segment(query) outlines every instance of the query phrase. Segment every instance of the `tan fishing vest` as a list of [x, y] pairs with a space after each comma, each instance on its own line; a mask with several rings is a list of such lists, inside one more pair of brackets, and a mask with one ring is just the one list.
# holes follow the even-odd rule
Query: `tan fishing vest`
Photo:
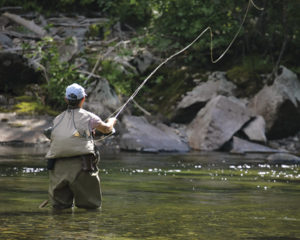
[[51, 135], [51, 143], [50, 148], [46, 155], [48, 159], [54, 158], [69, 157], [94, 153], [94, 143], [91, 134], [89, 125], [91, 117], [91, 113], [81, 108], [75, 109], [69, 109], [65, 111], [59, 115], [54, 119], [54, 123], [53, 128]]

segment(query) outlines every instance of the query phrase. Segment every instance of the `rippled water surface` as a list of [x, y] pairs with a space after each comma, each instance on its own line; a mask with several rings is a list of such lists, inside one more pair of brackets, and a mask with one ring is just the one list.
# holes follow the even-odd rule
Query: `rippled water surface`
[[88, 211], [76, 208], [56, 213], [48, 206], [42, 209], [37, 208], [47, 197], [48, 177], [43, 156], [43, 151], [35, 148], [11, 148], [1, 146], [0, 151], [0, 239], [114, 239], [118, 240], [141, 239], [161, 240], [166, 239], [206, 239], [220, 240], [227, 239], [282, 239], [286, 240], [300, 239], [300, 174], [298, 165], [269, 165], [264, 161], [265, 155], [231, 155], [223, 153], [154, 154], [145, 154], [127, 153], [102, 155], [100, 176], [102, 181], [103, 207], [98, 211]]

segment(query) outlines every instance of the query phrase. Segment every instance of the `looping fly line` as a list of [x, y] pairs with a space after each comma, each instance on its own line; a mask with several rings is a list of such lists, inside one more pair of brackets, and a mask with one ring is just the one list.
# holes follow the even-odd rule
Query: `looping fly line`
[[116, 113], [115, 118], [117, 118], [127, 105], [138, 93], [141, 89], [146, 83], [157, 71], [160, 68], [169, 61], [173, 58], [185, 51], [193, 45], [200, 38], [208, 31], [210, 32], [210, 51], [211, 61], [212, 63], [216, 63], [221, 60], [231, 47], [234, 42], [239, 34], [243, 26], [249, 11], [251, 5], [255, 7], [258, 10], [262, 11], [263, 9], [264, 8], [260, 8], [252, 1], [254, 0], [249, 0], [247, 8], [242, 21], [238, 30], [232, 40], [228, 46], [220, 56], [216, 59], [213, 58], [213, 36], [212, 29], [210, 26], [208, 27], [204, 30], [189, 44], [185, 47], [179, 51], [175, 53], [166, 59], [153, 70], [145, 79], [134, 92], [120, 108], [112, 114]]
[[[146, 83], [162, 66], [175, 57], [185, 51], [189, 48], [196, 42], [208, 31], [209, 31], [210, 35], [210, 55], [211, 61], [212, 63], [216, 63], [221, 60], [224, 56], [229, 50], [239, 34], [244, 24], [248, 14], [251, 5], [258, 10], [263, 11], [263, 8], [259, 8], [253, 1], [254, 0], [249, 0], [248, 3], [245, 13], [239, 28], [238, 30], [231, 41], [228, 46], [220, 56], [216, 59], [214, 59], [213, 54], [213, 35], [212, 28], [209, 26], [205, 29], [189, 44], [177, 52], [167, 58], [154, 69], [144, 80], [133, 93], [127, 100], [124, 104], [113, 113], [110, 115], [116, 117], [117, 119], [120, 114], [123, 111], [130, 101], [132, 101], [141, 89]], [[105, 137], [98, 140], [96, 141], [100, 141], [107, 137], [111, 135], [111, 134]]]

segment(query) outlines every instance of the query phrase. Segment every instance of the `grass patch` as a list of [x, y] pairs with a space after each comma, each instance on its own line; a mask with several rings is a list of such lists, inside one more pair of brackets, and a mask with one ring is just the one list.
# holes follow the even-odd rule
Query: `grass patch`
[[9, 126], [14, 128], [18, 128], [25, 127], [25, 125], [21, 123], [17, 122], [11, 122], [13, 123], [8, 123]]
[[8, 110], [10, 109], [4, 108], [0, 106], [0, 112], [3, 113], [7, 113], [12, 111]]
[[15, 105], [14, 109], [18, 114], [31, 115], [40, 115], [47, 114], [53, 116], [57, 115], [57, 112], [53, 110], [48, 106], [46, 106], [39, 102], [29, 101], [31, 102], [21, 102]]
[[36, 99], [32, 96], [22, 95], [24, 96], [19, 96], [15, 97], [15, 101], [16, 100], [19, 102], [28, 102], [33, 101]]

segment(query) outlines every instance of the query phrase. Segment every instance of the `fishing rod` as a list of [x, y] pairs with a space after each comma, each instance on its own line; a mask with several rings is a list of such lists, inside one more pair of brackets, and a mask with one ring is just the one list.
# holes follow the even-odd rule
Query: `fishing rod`
[[[263, 8], [259, 8], [253, 1], [254, 0], [249, 0], [248, 3], [243, 19], [237, 32], [236, 33], [228, 46], [220, 56], [216, 59], [213, 58], [213, 36], [212, 29], [210, 26], [205, 29], [189, 44], [180, 50], [169, 57], [167, 58], [154, 69], [144, 80], [127, 100], [124, 104], [113, 113], [109, 116], [111, 117], [114, 116], [114, 118], [118, 118], [118, 117], [122, 111], [123, 111], [130, 101], [133, 101], [135, 96], [137, 95], [142, 88], [147, 82], [162, 66], [175, 57], [185, 51], [189, 48], [196, 42], [208, 31], [210, 32], [210, 55], [211, 61], [212, 63], [216, 63], [221, 60], [231, 47], [234, 42], [239, 34], [243, 26], [249, 11], [251, 5], [257, 9], [258, 10], [263, 11]], [[95, 142], [101, 141], [113, 134], [115, 133], [115, 129], [113, 129], [112, 133], [94, 141]], [[48, 200], [44, 200], [40, 205], [39, 208], [43, 208], [48, 204]]]
[[[220, 61], [225, 55], [227, 53], [238, 36], [244, 24], [248, 14], [250, 7], [252, 6], [258, 10], [263, 11], [264, 9], [257, 6], [253, 1], [254, 0], [249, 0], [248, 3], [246, 10], [241, 23], [238, 29], [238, 30], [229, 44], [222, 54], [216, 59], [214, 59], [213, 54], [213, 35], [212, 28], [209, 26], [200, 33], [193, 41], [183, 48], [177, 52], [167, 58], [156, 67], [144, 80], [133, 93], [126, 101], [125, 103], [109, 116], [106, 120], [111, 117], [117, 118], [129, 103], [129, 102], [134, 100], [134, 98], [139, 92], [142, 88], [147, 82], [162, 66], [175, 57], [188, 49], [195, 43], [208, 31], [209, 31], [210, 35], [210, 59], [213, 64], [214, 64]], [[97, 142], [101, 141], [115, 133], [115, 129], [113, 129], [113, 131], [109, 134], [99, 139], [93, 141]]]
[[196, 42], [208, 31], [209, 31], [210, 35], [210, 54], [211, 62], [215, 64], [216, 63], [221, 60], [231, 47], [234, 42], [239, 34], [244, 24], [248, 14], [250, 7], [252, 6], [258, 10], [261, 11], [265, 10], [263, 8], [259, 8], [253, 1], [254, 0], [249, 0], [248, 3], [243, 19], [237, 32], [236, 33], [228, 46], [220, 56], [216, 59], [214, 59], [213, 54], [213, 35], [212, 28], [209, 26], [205, 29], [189, 44], [180, 50], [169, 57], [167, 58], [154, 69], [144, 80], [133, 93], [122, 106], [113, 113], [110, 115], [117, 119], [118, 117], [122, 111], [123, 111], [130, 101], [132, 101], [142, 88], [147, 82], [162, 66], [175, 57], [188, 49]]

